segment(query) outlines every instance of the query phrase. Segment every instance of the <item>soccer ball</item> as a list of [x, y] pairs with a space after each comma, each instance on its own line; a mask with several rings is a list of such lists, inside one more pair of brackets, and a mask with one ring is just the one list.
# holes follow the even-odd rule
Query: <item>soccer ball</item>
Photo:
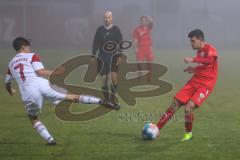
[[157, 138], [159, 134], [159, 130], [157, 126], [153, 123], [148, 122], [148, 123], [145, 124], [142, 130], [142, 135], [144, 140], [152, 140], [156, 138], [156, 136]]

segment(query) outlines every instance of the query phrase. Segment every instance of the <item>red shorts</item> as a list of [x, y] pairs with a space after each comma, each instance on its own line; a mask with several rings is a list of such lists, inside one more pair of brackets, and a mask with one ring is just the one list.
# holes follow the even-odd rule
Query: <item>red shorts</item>
[[138, 61], [145, 61], [145, 60], [149, 62], [153, 61], [154, 59], [154, 55], [152, 51], [152, 47], [145, 47], [143, 48], [138, 48], [136, 53], [136, 57]]
[[191, 81], [189, 81], [180, 91], [176, 93], [175, 98], [176, 99], [182, 103], [185, 104], [190, 100], [191, 100], [198, 106], [200, 106], [206, 99], [210, 94], [212, 92], [207, 87], [198, 83]]

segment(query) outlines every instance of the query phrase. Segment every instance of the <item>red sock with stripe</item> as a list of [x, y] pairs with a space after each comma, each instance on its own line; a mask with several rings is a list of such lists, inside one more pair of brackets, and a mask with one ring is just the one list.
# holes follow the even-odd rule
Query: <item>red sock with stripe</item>
[[157, 124], [157, 126], [159, 129], [160, 130], [171, 118], [174, 114], [175, 113], [175, 109], [171, 107], [170, 106], [160, 118]]
[[185, 114], [185, 126], [186, 132], [192, 132], [192, 129], [194, 117], [193, 113], [189, 113]]

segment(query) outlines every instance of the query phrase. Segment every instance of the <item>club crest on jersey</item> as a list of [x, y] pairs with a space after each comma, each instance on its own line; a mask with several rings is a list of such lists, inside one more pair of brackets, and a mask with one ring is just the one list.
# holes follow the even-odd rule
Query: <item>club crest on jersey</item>
[[203, 57], [205, 56], [205, 52], [200, 52], [200, 56]]
[[200, 99], [203, 99], [205, 96], [203, 93], [200, 93]]

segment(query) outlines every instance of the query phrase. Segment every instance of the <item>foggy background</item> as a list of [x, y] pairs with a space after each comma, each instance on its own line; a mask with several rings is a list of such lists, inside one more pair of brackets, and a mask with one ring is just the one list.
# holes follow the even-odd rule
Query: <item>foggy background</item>
[[94, 35], [97, 27], [103, 23], [103, 13], [107, 10], [111, 10], [113, 14], [113, 23], [121, 28], [124, 40], [131, 40], [133, 30], [139, 23], [139, 17], [143, 15], [148, 15], [153, 17], [154, 23], [153, 38], [154, 44], [154, 48], [183, 48], [190, 47], [186, 36], [191, 29], [199, 28], [203, 30], [207, 41], [219, 47], [226, 48], [234, 47], [238, 48], [240, 45], [239, 39], [240, 33], [240, 24], [239, 20], [240, 14], [239, 8], [240, 4], [240, 0], [225, 0], [221, 1], [217, 0], [119, 0], [30, 0], [0, 0], [0, 47], [3, 48], [9, 47], [13, 39], [18, 36], [23, 36], [32, 39], [33, 42], [39, 46], [50, 47], [78, 47], [86, 49], [91, 48]]

